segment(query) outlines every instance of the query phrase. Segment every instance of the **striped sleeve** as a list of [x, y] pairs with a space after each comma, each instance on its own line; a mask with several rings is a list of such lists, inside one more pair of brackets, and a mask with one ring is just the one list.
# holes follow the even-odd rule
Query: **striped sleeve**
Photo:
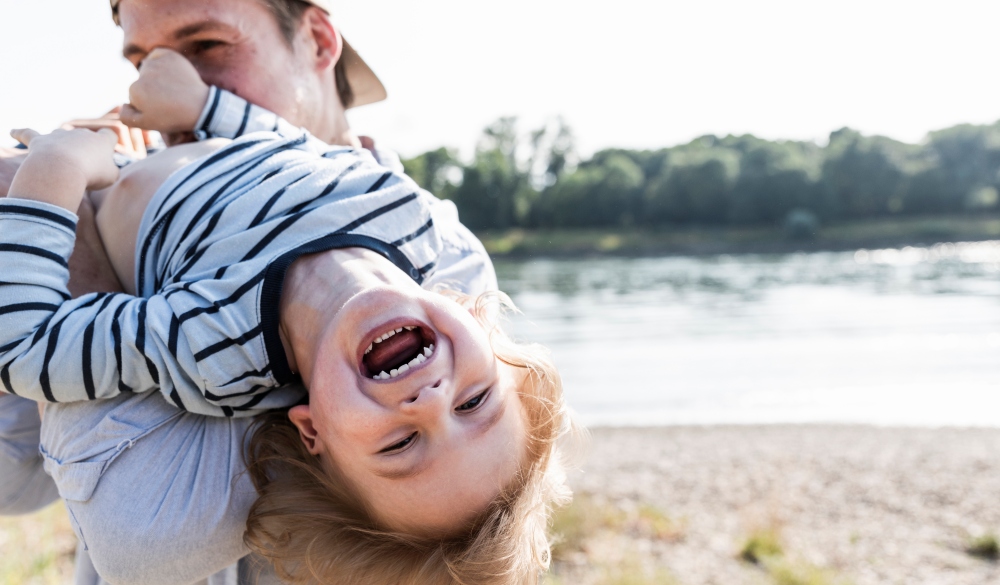
[[[238, 382], [251, 388], [238, 402], [244, 404], [251, 393], [266, 395], [272, 383], [265, 353], [239, 350], [244, 345], [261, 344], [258, 328], [251, 323], [232, 324], [239, 331], [218, 329], [231, 323], [217, 320], [215, 304], [192, 286], [143, 299], [125, 294], [93, 294], [71, 300], [67, 288], [69, 274], [67, 266], [75, 238], [75, 216], [59, 208], [45, 203], [0, 198], [0, 390], [41, 402], [71, 402], [110, 398], [123, 393], [159, 391], [172, 403], [197, 413], [219, 416], [246, 416], [260, 412], [255, 408], [234, 413], [222, 396], [213, 401], [213, 394]], [[181, 313], [178, 308], [202, 305], [204, 310]], [[217, 339], [204, 339], [206, 331], [218, 333]], [[258, 399], [261, 409], [271, 406], [266, 400]]]
[[252, 104], [231, 92], [210, 85], [209, 97], [195, 128], [195, 137], [200, 140], [211, 138], [224, 138], [235, 139], [254, 132], [274, 132], [284, 137], [296, 137], [304, 132], [268, 109]]

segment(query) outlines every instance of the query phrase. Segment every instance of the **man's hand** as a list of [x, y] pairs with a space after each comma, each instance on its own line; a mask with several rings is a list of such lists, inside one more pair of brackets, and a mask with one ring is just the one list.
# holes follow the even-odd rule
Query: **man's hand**
[[68, 130], [79, 128], [97, 131], [103, 129], [108, 129], [116, 133], [118, 139], [117, 152], [134, 159], [143, 159], [147, 154], [147, 147], [156, 144], [149, 132], [138, 128], [130, 128], [120, 121], [121, 106], [116, 106], [103, 116], [95, 119], [76, 119], [69, 121], [62, 125], [62, 129]]
[[107, 128], [96, 132], [81, 129], [69, 130], [58, 130], [46, 136], [30, 129], [12, 130], [11, 135], [23, 144], [29, 146], [29, 153], [15, 175], [9, 190], [8, 197], [40, 201], [60, 206], [72, 212], [77, 212], [86, 189], [99, 189], [109, 186], [118, 178], [119, 170], [112, 159], [118, 136]]
[[209, 96], [209, 86], [203, 82], [196, 68], [178, 52], [157, 47], [144, 58], [139, 70], [139, 78], [130, 88], [130, 103], [123, 106], [121, 113], [121, 121], [129, 126], [160, 131], [164, 136], [193, 131]]

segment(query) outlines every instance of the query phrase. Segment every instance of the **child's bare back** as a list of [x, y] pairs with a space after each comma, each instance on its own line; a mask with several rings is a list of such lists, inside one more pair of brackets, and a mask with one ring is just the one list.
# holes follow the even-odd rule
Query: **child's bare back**
[[136, 245], [141, 222], [149, 203], [160, 187], [174, 172], [228, 144], [229, 140], [219, 138], [171, 147], [140, 161], [133, 163], [122, 169], [119, 179], [107, 189], [94, 193], [92, 197], [97, 207], [96, 222], [99, 234], [118, 279], [124, 291], [136, 295], [135, 278]]

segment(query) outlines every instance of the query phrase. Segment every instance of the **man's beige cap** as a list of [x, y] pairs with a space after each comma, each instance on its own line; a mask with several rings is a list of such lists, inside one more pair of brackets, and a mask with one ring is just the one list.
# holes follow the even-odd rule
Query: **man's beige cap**
[[[357, 107], [381, 101], [387, 98], [386, 89], [378, 78], [353, 47], [341, 35], [343, 43], [343, 49], [341, 57], [345, 73], [353, 93], [353, 100], [349, 108]], [[330, 0], [301, 0], [323, 9], [328, 14], [332, 13]], [[116, 24], [120, 24], [118, 16], [118, 6], [121, 0], [110, 0], [113, 18]]]

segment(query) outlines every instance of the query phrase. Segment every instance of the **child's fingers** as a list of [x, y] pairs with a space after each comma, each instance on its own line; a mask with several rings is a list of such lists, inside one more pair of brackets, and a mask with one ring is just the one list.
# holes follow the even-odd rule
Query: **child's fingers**
[[126, 103], [121, 108], [120, 114], [120, 119], [123, 124], [129, 127], [142, 127], [142, 112], [130, 103]]
[[141, 158], [145, 158], [147, 154], [146, 149], [143, 131], [138, 128], [129, 127], [129, 130], [135, 155]]
[[[180, 53], [164, 47], [156, 47], [145, 56], [143, 60], [143, 64], [165, 58], [170, 58], [174, 56], [181, 56]], [[140, 66], [140, 72], [141, 70], [141, 64]]]
[[14, 129], [9, 133], [13, 138], [25, 146], [29, 146], [32, 139], [40, 135], [40, 133], [32, 129], [26, 128], [21, 129]]

